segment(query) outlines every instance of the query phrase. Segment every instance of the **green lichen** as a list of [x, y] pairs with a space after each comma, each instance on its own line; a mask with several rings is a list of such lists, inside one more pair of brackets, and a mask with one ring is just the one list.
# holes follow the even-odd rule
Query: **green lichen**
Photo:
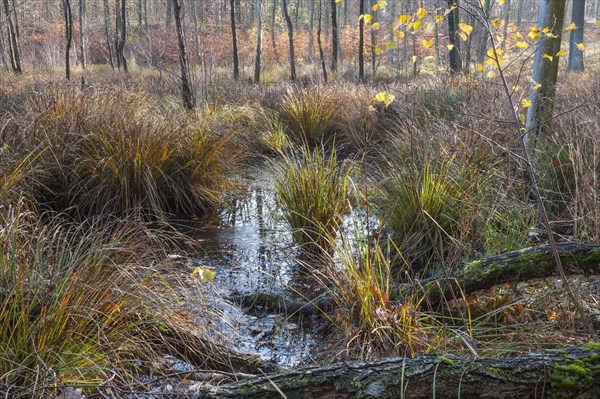
[[[562, 398], [572, 396], [573, 392], [582, 391], [588, 389], [593, 385], [594, 377], [600, 369], [600, 354], [596, 353], [592, 353], [591, 355], [581, 359], [573, 360], [565, 359], [566, 364], [555, 364], [550, 379], [552, 389], [549, 398]], [[600, 349], [600, 343], [592, 343], [583, 345], [581, 349], [589, 351], [596, 352]]]

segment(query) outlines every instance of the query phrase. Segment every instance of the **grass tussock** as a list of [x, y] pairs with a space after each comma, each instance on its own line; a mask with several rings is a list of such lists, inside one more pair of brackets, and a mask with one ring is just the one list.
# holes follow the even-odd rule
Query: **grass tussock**
[[317, 254], [324, 252], [329, 253], [332, 247], [330, 237], [335, 237], [349, 208], [348, 199], [348, 187], [354, 170], [348, 162], [339, 162], [335, 150], [327, 155], [322, 147], [311, 149], [302, 146], [301, 149], [286, 152], [281, 159], [273, 164], [273, 170], [277, 200], [282, 209], [286, 220], [291, 229], [294, 240], [305, 252]]
[[145, 342], [144, 333], [153, 323], [148, 317], [147, 307], [152, 303], [158, 306], [151, 285], [158, 280], [154, 270], [144, 264], [151, 259], [139, 255], [145, 234], [131, 225], [109, 227], [106, 222], [96, 225], [92, 222], [77, 226], [51, 223], [41, 224], [35, 215], [17, 208], [12, 208], [2, 214], [4, 227], [0, 232], [0, 390], [10, 397], [48, 397], [58, 393], [65, 386], [87, 388], [98, 387], [124, 375], [120, 370], [133, 356], [142, 362], [147, 355], [158, 354]]
[[203, 130], [192, 120], [179, 120], [175, 117], [158, 115], [147, 97], [126, 92], [113, 94], [103, 91], [56, 88], [35, 99], [30, 105], [30, 115], [36, 115], [30, 146], [46, 149], [29, 181], [35, 201], [44, 208], [59, 211], [69, 210], [82, 217], [106, 214], [120, 216], [140, 215], [148, 219], [164, 219], [173, 215], [181, 216], [203, 214], [218, 204], [222, 192], [231, 187], [230, 171], [237, 161], [239, 152], [231, 144], [230, 135], [215, 135]]

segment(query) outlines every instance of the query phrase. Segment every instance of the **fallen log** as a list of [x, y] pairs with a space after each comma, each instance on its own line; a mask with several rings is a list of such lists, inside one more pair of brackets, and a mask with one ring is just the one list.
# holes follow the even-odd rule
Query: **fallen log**
[[[444, 296], [450, 298], [453, 291], [455, 295], [460, 296], [460, 293], [469, 294], [479, 290], [486, 289], [502, 283], [513, 283], [533, 279], [553, 276], [556, 272], [556, 265], [549, 244], [544, 244], [462, 264], [455, 268], [448, 276], [440, 275], [421, 280], [417, 286], [413, 284], [400, 284], [394, 292], [394, 297], [399, 298], [418, 289], [425, 292], [430, 303], [438, 303]], [[600, 244], [580, 243], [558, 243], [558, 250], [566, 274], [595, 274], [600, 273]]]
[[402, 398], [413, 399], [438, 397], [483, 398], [538, 398], [549, 397], [572, 398], [589, 398], [600, 397], [600, 343], [590, 343], [563, 349], [525, 354], [516, 358], [474, 358], [449, 355], [424, 355], [411, 359], [406, 358], [384, 359], [365, 362], [345, 363], [319, 367], [311, 367], [277, 374], [267, 375], [211, 388], [198, 393], [198, 398], [242, 399], [247, 398], [273, 399], [277, 398], [300, 399]]

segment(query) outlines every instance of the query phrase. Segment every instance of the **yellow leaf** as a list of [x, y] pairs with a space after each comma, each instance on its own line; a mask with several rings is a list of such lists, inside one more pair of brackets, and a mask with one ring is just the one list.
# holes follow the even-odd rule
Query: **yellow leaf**
[[374, 49], [375, 55], [378, 56], [382, 53], [382, 50], [380, 45], [376, 45]]
[[525, 122], [525, 115], [523, 114], [519, 114], [519, 119], [523, 125]]
[[400, 15], [398, 19], [400, 23], [405, 23], [411, 18], [407, 15]]
[[476, 68], [477, 72], [483, 72], [483, 70], [484, 68], [482, 64], [477, 64]]
[[545, 32], [545, 36], [549, 38], [554, 39], [558, 38], [558, 36], [551, 32], [547, 32], [546, 34]]
[[457, 8], [456, 4], [453, 4], [453, 5], [446, 9], [445, 14], [444, 12], [444, 16], [446, 16], [452, 12], [453, 10]]
[[552, 311], [548, 316], [548, 320], [550, 321], [554, 321], [555, 320], [557, 316], [557, 312], [556, 311]]
[[553, 61], [553, 57], [547, 54], [543, 54], [543, 59], [547, 59], [551, 62]]
[[501, 19], [497, 17], [498, 18], [494, 18], [491, 22], [492, 25], [496, 28], [497, 28], [501, 20]]
[[373, 105], [369, 105], [368, 108], [369, 111], [375, 111], [375, 107]]
[[521, 41], [517, 41], [515, 45], [516, 47], [521, 49], [525, 49], [529, 46], [527, 42]]
[[542, 31], [544, 34], [548, 33], [550, 30], [550, 28], [546, 27], [544, 27]]
[[600, 27], [600, 18], [597, 18], [595, 22], [595, 25], [599, 27]]
[[418, 59], [416, 55], [413, 55], [411, 59], [413, 64], [417, 62]]
[[467, 41], [468, 39], [468, 37], [466, 33], [462, 32], [458, 32], [458, 34], [463, 41]]
[[405, 33], [403, 31], [397, 30], [395, 31], [394, 32], [395, 36], [399, 39], [403, 39], [405, 37]]
[[417, 30], [422, 26], [423, 22], [422, 20], [417, 20], [416, 22], [415, 20], [413, 27], [413, 31], [416, 31]]
[[378, 30], [380, 27], [380, 23], [378, 22], [376, 22], [371, 25], [371, 29], [376, 30]]
[[565, 31], [569, 31], [577, 29], [577, 27], [574, 22], [571, 22], [571, 24], [565, 28]]
[[542, 88], [542, 84], [538, 83], [537, 83], [531, 88], [534, 90], [536, 90], [540, 88], [541, 86]]
[[340, 3], [344, 0], [335, 0], [336, 3]]
[[397, 47], [396, 43], [390, 40], [386, 40], [385, 44], [385, 48], [388, 49], [395, 49]]
[[422, 42], [423, 46], [427, 49], [432, 46], [433, 42], [434, 42], [433, 39], [429, 40], [423, 39]]
[[523, 108], [527, 108], [531, 106], [532, 105], [531, 101], [527, 98], [523, 98], [521, 102], [521, 104]]
[[467, 36], [470, 35], [473, 30], [473, 28], [471, 25], [461, 22], [459, 24], [459, 29], [466, 33]]
[[373, 12], [378, 12], [376, 11], [380, 8], [379, 4], [374, 4], [372, 8]]
[[499, 0], [499, 4], [502, 5], [505, 3], [505, 0]]
[[452, 51], [453, 50], [455, 46], [453, 44], [449, 44], [447, 45], [448, 51]]
[[540, 29], [531, 27], [528, 35], [532, 40], [536, 41], [539, 39], [540, 35]]
[[582, 43], [580, 43], [576, 45], [578, 49], [582, 52], [584, 52], [585, 48], [584, 44]]
[[560, 50], [556, 53], [557, 58], [558, 57], [566, 55], [566, 51], [564, 49], [562, 49]]
[[372, 19], [372, 15], [368, 14], [364, 14], [359, 17], [359, 21], [361, 18], [365, 21], [364, 22], [368, 24]]
[[511, 37], [515, 39], [521, 39], [522, 37], [522, 35], [518, 32], [512, 36]]
[[416, 13], [416, 16], [420, 19], [421, 19], [427, 14], [427, 10], [424, 8], [419, 8]]
[[394, 100], [395, 96], [387, 92], [383, 91], [377, 94], [374, 99], [379, 102], [384, 103], [387, 108]]
[[521, 87], [517, 85], [514, 85], [512, 88], [512, 90], [516, 92], [520, 91]]
[[199, 266], [194, 269], [191, 274], [191, 277], [199, 279], [202, 282], [206, 282], [211, 280], [215, 277], [215, 273], [212, 271]]
[[436, 18], [435, 19], [436, 23], [440, 23], [443, 22], [444, 18], [443, 16], [438, 15], [434, 17]]

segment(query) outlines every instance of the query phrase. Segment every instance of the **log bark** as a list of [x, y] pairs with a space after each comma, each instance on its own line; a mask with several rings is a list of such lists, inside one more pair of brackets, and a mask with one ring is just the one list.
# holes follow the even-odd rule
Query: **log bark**
[[600, 397], [600, 343], [591, 343], [558, 350], [549, 350], [539, 353], [528, 353], [516, 358], [502, 359], [461, 357], [452, 355], [424, 355], [411, 359], [405, 358], [383, 359], [367, 362], [345, 363], [319, 367], [313, 367], [255, 378], [211, 388], [199, 394], [199, 398], [241, 399], [246, 398], [261, 398], [265, 399], [286, 397], [290, 399], [334, 398], [339, 399], [362, 398], [399, 398], [416, 399], [438, 397], [485, 398], [539, 398], [546, 397], [587, 398]]
[[[549, 244], [524, 249], [466, 263], [457, 267], [447, 278], [440, 275], [419, 281], [419, 289], [427, 290], [427, 297], [432, 303], [436, 303], [444, 296], [451, 297], [452, 290], [455, 290], [456, 295], [460, 295], [459, 284], [464, 294], [469, 294], [475, 291], [492, 287], [502, 283], [513, 283], [526, 280], [553, 276], [556, 271], [556, 265]], [[600, 244], [572, 243], [557, 243], [559, 253], [567, 274], [589, 274], [600, 273]], [[414, 285], [404, 284], [399, 287], [396, 293], [400, 297], [416, 288]]]

